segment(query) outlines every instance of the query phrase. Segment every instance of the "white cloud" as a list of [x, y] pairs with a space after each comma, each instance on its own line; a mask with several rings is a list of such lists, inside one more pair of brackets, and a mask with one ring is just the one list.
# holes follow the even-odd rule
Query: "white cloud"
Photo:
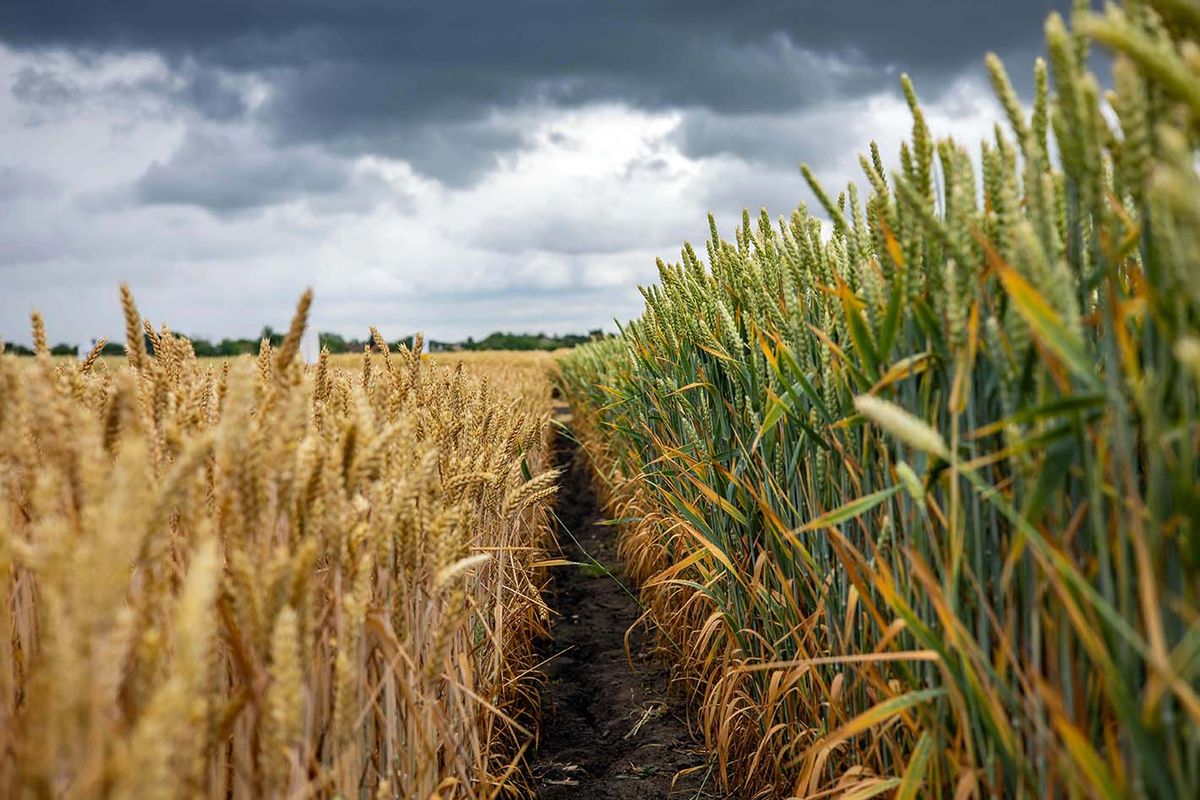
[[[370, 323], [396, 337], [420, 328], [436, 339], [480, 336], [496, 329], [582, 331], [635, 315], [641, 307], [635, 284], [655, 280], [654, 256], [675, 260], [685, 238], [698, 244], [707, 237], [706, 212], [716, 212], [723, 233], [731, 232], [743, 205], [783, 215], [808, 195], [794, 163], [811, 159], [832, 192], [858, 175], [857, 155], [874, 136], [891, 159], [911, 124], [899, 94], [880, 94], [786, 114], [704, 117], [685, 111], [646, 112], [612, 102], [566, 111], [539, 104], [504, 113], [496, 125], [521, 132], [527, 144], [471, 186], [454, 188], [421, 176], [403, 161], [378, 155], [349, 157], [315, 145], [279, 145], [248, 118], [199, 117], [192, 104], [171, 101], [190, 85], [154, 57], [132, 55], [87, 61], [58, 54], [30, 55], [0, 48], [0, 270], [0, 338], [27, 342], [27, 313], [35, 305], [45, 313], [52, 339], [78, 342], [121, 332], [116, 283], [128, 280], [148, 318], [200, 336], [254, 335], [263, 323], [281, 327], [305, 285], [317, 289], [314, 322], [319, 329], [360, 335]], [[926, 109], [936, 135], [952, 133], [973, 145], [1000, 115], [982, 86], [966, 80]], [[219, 87], [250, 109], [262, 104], [263, 86], [250, 78], [228, 79]]]

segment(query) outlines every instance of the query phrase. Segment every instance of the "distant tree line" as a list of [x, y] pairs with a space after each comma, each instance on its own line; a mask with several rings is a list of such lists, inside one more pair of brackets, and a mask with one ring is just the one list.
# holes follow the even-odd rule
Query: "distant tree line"
[[548, 335], [544, 333], [530, 334], [517, 334], [509, 332], [495, 332], [477, 341], [470, 337], [461, 342], [452, 342], [430, 341], [430, 352], [465, 350], [554, 350], [564, 348], [571, 348], [595, 340], [605, 338], [606, 334], [600, 329], [590, 331], [587, 335], [574, 334], [558, 335]]
[[[552, 350], [572, 347], [608, 336], [602, 330], [597, 329], [585, 334], [548, 335], [544, 333], [530, 334], [517, 334], [509, 332], [495, 332], [479, 340], [469, 337], [464, 341], [429, 341], [429, 351], [436, 352], [471, 350]], [[225, 338], [215, 342], [202, 337], [189, 337], [197, 357], [232, 357], [247, 354], [257, 354], [262, 340], [267, 339], [274, 348], [282, 343], [285, 335], [266, 325], [258, 338]], [[336, 333], [324, 332], [318, 334], [319, 343], [333, 354], [361, 353], [366, 346], [372, 344], [369, 333], [365, 338], [346, 338]], [[51, 347], [51, 354], [58, 356], [80, 356], [80, 346], [61, 343]], [[121, 356], [125, 353], [124, 341], [108, 341], [101, 350], [103, 355]], [[34, 355], [33, 349], [19, 344], [7, 343], [4, 352], [19, 355]], [[413, 347], [415, 337], [409, 336], [391, 343], [393, 347]], [[147, 352], [153, 354], [153, 342], [146, 336]]]
[[[266, 325], [258, 338], [253, 339], [243, 338], [234, 339], [226, 338], [214, 343], [201, 337], [188, 337], [192, 342], [196, 356], [203, 357], [236, 356], [246, 354], [258, 354], [262, 340], [268, 340], [273, 348], [282, 344], [285, 334]], [[318, 335], [319, 344], [333, 354], [354, 353], [361, 353], [367, 345], [372, 344], [369, 332], [364, 338], [345, 338], [339, 334], [321, 331]], [[401, 344], [411, 346], [415, 338], [410, 336], [390, 343], [392, 347], [397, 347]]]
[[[78, 356], [79, 349], [77, 345], [72, 345], [61, 343], [51, 347], [51, 354], [58, 356]], [[26, 355], [31, 356], [35, 354], [32, 349], [23, 345], [10, 343], [5, 342], [4, 350], [5, 354]]]

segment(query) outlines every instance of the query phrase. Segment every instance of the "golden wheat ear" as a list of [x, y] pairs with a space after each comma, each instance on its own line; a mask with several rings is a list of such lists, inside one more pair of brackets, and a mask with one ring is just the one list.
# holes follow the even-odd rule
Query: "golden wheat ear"
[[32, 339], [34, 347], [34, 352], [39, 356], [49, 357], [50, 351], [43, 318], [39, 311], [33, 310], [30, 315]]
[[143, 370], [147, 367], [148, 356], [143, 335], [142, 321], [130, 289], [127, 284], [121, 283], [120, 288], [121, 305], [124, 317], [126, 338], [125, 345], [126, 355], [130, 366], [137, 370]]
[[288, 331], [275, 359], [275, 370], [277, 374], [281, 374], [290, 369], [299, 352], [302, 338], [308, 324], [308, 319], [313, 297], [313, 291], [310, 287], [301, 295], [293, 315]]

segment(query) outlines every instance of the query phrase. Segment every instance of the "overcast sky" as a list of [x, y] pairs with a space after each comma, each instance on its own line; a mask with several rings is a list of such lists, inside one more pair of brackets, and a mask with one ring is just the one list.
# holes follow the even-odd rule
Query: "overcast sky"
[[857, 154], [877, 138], [890, 165], [910, 123], [897, 87], [900, 72], [912, 74], [935, 131], [975, 144], [1000, 117], [981, 66], [988, 49], [1002, 54], [1017, 82], [1027, 85], [1047, 11], [1065, 3], [1046, 0], [824, 0], [741, 2], [714, 0], [510, 0], [467, 3], [389, 0], [8, 0], [0, 6], [0, 338], [27, 343], [29, 309], [43, 311], [53, 341], [81, 342], [121, 333], [116, 284], [129, 281], [146, 316], [196, 336], [254, 336], [265, 323], [282, 328], [305, 285], [316, 289], [316, 327], [358, 336], [375, 323], [392, 339], [419, 329], [439, 340], [506, 331], [581, 332], [636, 315], [641, 304], [635, 285], [655, 279], [654, 256], [675, 260], [683, 241], [705, 239], [705, 213], [715, 212], [723, 232], [731, 232], [743, 206], [782, 215], [809, 198], [796, 166], [806, 160], [833, 190], [857, 175]]

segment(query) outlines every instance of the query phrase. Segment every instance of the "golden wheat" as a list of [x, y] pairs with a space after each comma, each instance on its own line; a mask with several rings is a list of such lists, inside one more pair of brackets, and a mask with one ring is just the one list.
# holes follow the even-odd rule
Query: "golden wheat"
[[449, 369], [406, 349], [382, 353], [382, 368], [345, 369], [325, 353], [312, 369], [296, 359], [312, 295], [303, 296], [288, 334], [274, 352], [265, 341], [259, 358], [218, 365], [196, 359], [189, 341], [141, 320], [129, 289], [122, 287], [129, 368], [116, 367], [94, 352], [78, 365], [49, 358], [41, 317], [33, 316], [38, 356], [31, 364], [0, 355], [0, 627], [12, 634], [0, 637], [0, 795], [7, 797], [487, 797], [520, 795], [514, 767], [531, 738], [533, 641], [547, 616], [540, 595], [553, 473], [546, 468], [550, 395], [543, 362]]

